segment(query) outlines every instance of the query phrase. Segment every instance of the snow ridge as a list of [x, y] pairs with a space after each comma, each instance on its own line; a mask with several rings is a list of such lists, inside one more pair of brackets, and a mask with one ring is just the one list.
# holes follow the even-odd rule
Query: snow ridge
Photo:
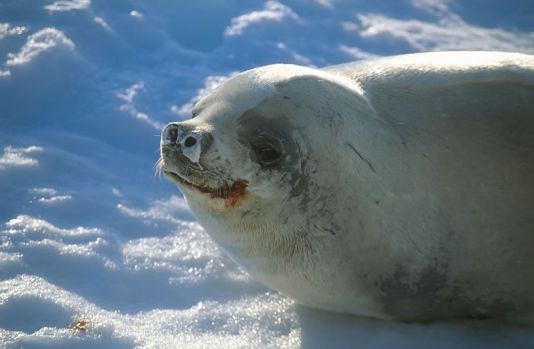
[[299, 1], [221, 0], [169, 1], [49, 0], [41, 3], [33, 1], [4, 1], [0, 5], [0, 348], [373, 348], [534, 348], [533, 329], [478, 323], [403, 324], [319, 312], [296, 305], [293, 301], [258, 284], [218, 248], [196, 221], [176, 186], [153, 175], [157, 158], [161, 125], [190, 117], [194, 105], [224, 81], [240, 72], [260, 65], [284, 63], [316, 67], [388, 55], [421, 51], [477, 49], [534, 53], [533, 4], [527, 1], [431, 0], [367, 1], [333, 0]]

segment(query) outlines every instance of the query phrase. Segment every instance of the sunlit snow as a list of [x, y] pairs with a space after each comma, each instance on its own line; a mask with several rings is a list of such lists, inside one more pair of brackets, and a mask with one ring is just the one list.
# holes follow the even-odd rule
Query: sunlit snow
[[403, 324], [320, 312], [302, 307], [290, 299], [257, 283], [218, 248], [195, 220], [177, 188], [155, 174], [161, 125], [190, 117], [194, 104], [227, 78], [243, 70], [270, 63], [291, 63], [317, 67], [393, 54], [433, 50], [481, 49], [534, 53], [534, 3], [528, 1], [434, 0], [365, 1], [333, 0], [301, 1], [216, 0], [172, 1], [48, 0], [44, 1], [5, 0], [0, 2], [0, 348], [467, 348], [534, 348], [533, 329], [480, 323]]

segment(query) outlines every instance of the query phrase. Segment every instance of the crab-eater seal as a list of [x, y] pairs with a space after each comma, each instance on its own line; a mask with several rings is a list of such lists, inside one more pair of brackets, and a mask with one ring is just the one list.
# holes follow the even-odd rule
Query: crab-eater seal
[[487, 52], [446, 52], [407, 55], [317, 69], [288, 65], [273, 65], [249, 70], [230, 79], [194, 107], [192, 120], [167, 125], [162, 133], [160, 169], [180, 187], [197, 218], [216, 241], [262, 282], [306, 305], [329, 310], [383, 318], [422, 320], [463, 317], [529, 318], [534, 312], [534, 57], [522, 54]]

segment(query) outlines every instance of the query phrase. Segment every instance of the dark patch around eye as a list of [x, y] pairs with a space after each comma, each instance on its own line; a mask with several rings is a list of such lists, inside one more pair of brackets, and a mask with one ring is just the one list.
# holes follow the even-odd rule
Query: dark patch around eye
[[283, 168], [289, 170], [290, 163], [294, 161], [298, 161], [299, 157], [290, 135], [293, 129], [286, 117], [282, 115], [266, 117], [256, 110], [252, 109], [245, 112], [239, 117], [238, 134], [240, 141], [250, 149], [250, 156], [252, 160], [260, 165], [262, 169], [270, 170]]

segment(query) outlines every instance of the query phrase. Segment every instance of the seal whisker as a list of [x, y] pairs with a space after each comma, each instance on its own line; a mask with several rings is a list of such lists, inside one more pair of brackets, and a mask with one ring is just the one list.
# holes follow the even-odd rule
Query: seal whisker
[[158, 176], [161, 180], [161, 175], [163, 171], [163, 165], [164, 161], [163, 157], [160, 157], [156, 162], [154, 166], [154, 178]]

